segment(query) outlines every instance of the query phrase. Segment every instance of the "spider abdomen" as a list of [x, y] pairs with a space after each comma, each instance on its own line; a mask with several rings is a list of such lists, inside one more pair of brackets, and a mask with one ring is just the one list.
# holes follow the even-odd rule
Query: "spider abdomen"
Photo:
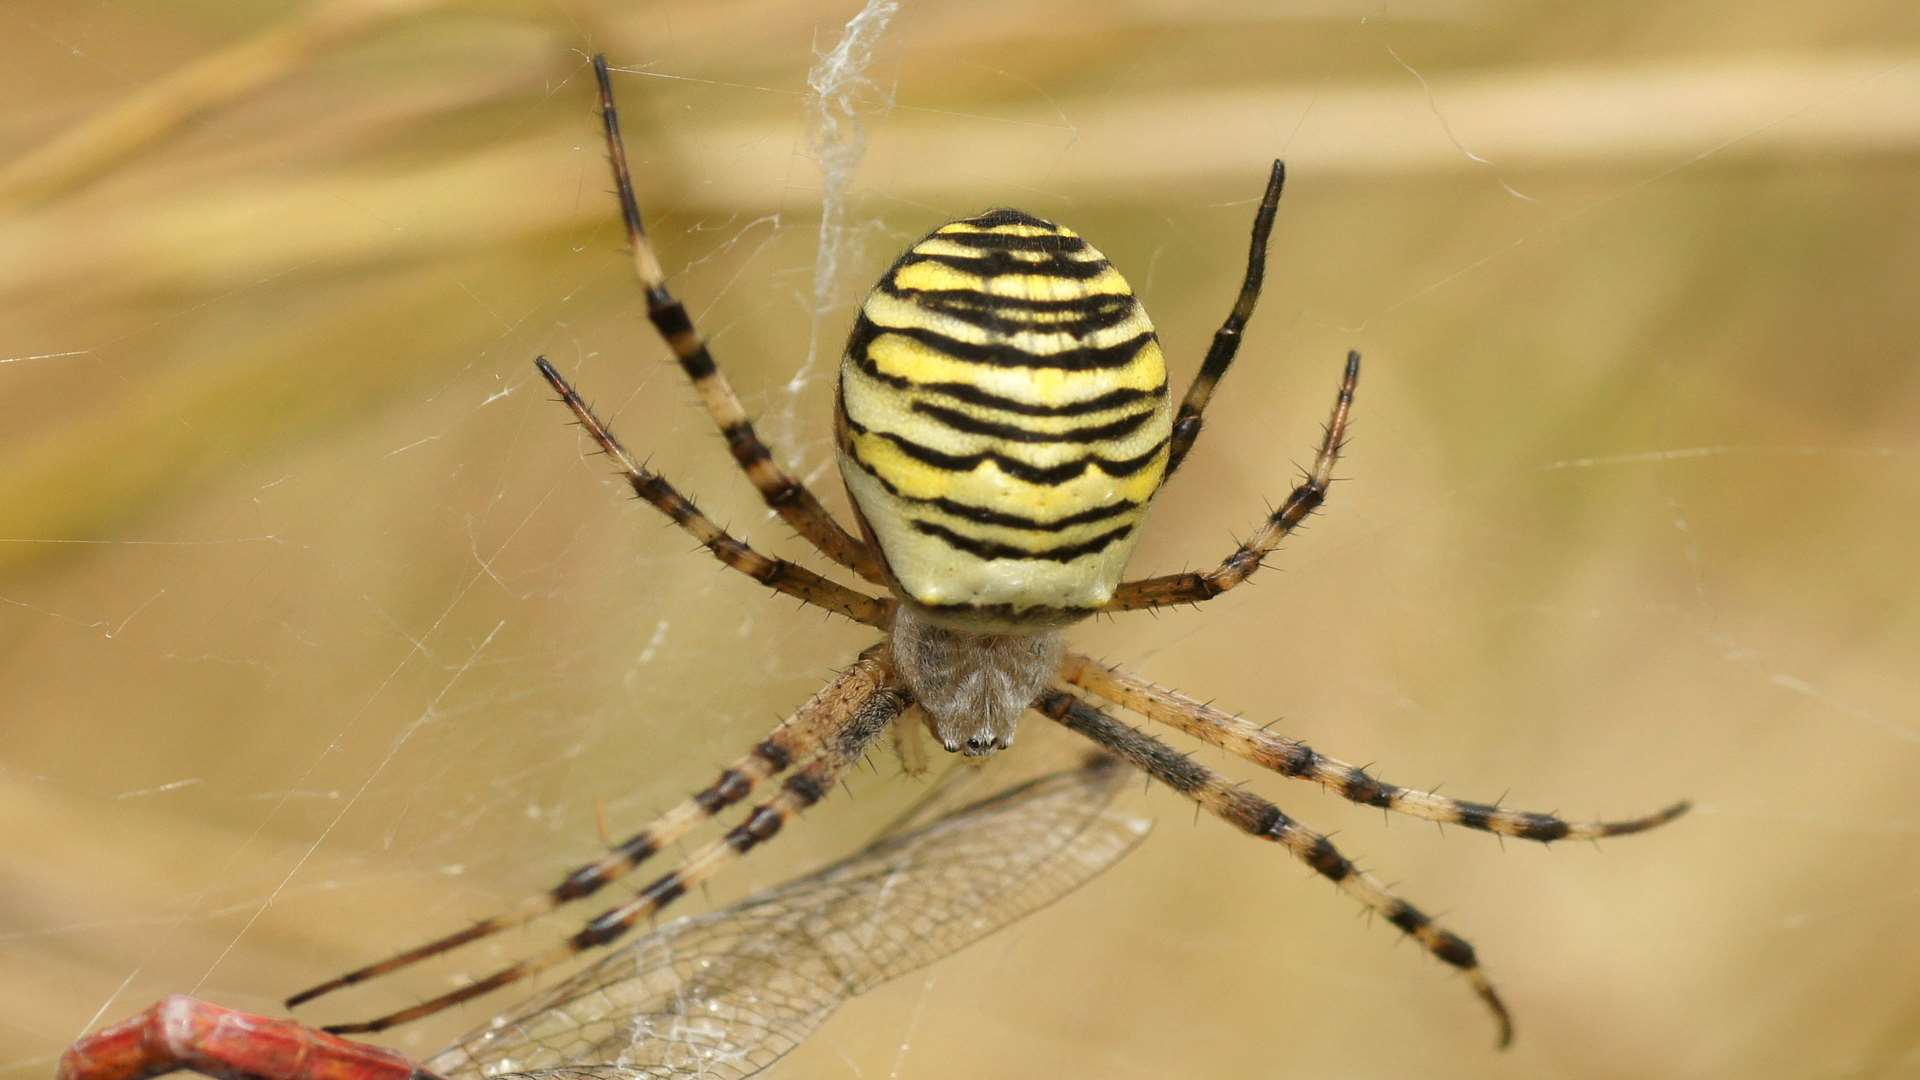
[[840, 465], [851, 494], [903, 597], [951, 622], [986, 625], [1059, 622], [1100, 608], [1113, 594], [1148, 504], [1165, 474], [1171, 426], [1164, 360], [1151, 324], [1125, 280], [1099, 252], [1072, 231], [1010, 209], [944, 225], [908, 250], [873, 289], [856, 321], [842, 364], [838, 406]]

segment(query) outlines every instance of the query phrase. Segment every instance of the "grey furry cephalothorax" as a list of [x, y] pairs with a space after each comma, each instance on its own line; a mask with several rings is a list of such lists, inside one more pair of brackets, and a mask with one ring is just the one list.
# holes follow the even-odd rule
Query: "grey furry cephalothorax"
[[911, 603], [902, 603], [896, 610], [891, 633], [892, 652], [900, 675], [913, 691], [934, 736], [947, 750], [980, 757], [1011, 746], [1019, 717], [1051, 683], [1064, 653], [1064, 638], [1059, 631], [1016, 634], [993, 634], [954, 629], [933, 623]]

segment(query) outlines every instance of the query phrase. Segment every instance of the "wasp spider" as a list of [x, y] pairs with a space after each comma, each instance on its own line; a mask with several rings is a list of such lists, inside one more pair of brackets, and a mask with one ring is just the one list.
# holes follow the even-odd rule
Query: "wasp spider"
[[854, 324], [840, 371], [835, 426], [840, 471], [853, 500], [859, 536], [845, 529], [763, 443], [680, 301], [671, 294], [637, 208], [604, 59], [594, 63], [616, 189], [651, 322], [677, 358], [736, 460], [770, 508], [828, 558], [886, 592], [874, 596], [748, 547], [634, 457], [546, 358], [537, 368], [638, 495], [686, 530], [723, 563], [771, 589], [875, 628], [883, 638], [702, 790], [601, 857], [509, 911], [293, 996], [291, 1006], [518, 925], [602, 889], [783, 773], [791, 773], [732, 829], [553, 947], [446, 994], [372, 1021], [331, 1026], [332, 1033], [377, 1032], [526, 979], [621, 936], [780, 831], [790, 817], [814, 803], [896, 723], [922, 722], [947, 750], [980, 757], [1010, 746], [1020, 717], [1031, 710], [1090, 739], [1249, 835], [1274, 842], [1463, 974], [1510, 1038], [1508, 1013], [1468, 944], [1353, 864], [1323, 836], [1093, 702], [1127, 709], [1289, 777], [1312, 781], [1359, 804], [1541, 842], [1635, 833], [1674, 819], [1686, 804], [1622, 821], [1576, 822], [1408, 789], [1127, 672], [1067, 651], [1062, 628], [1090, 615], [1204, 602], [1237, 586], [1324, 500], [1347, 425], [1361, 360], [1350, 352], [1317, 456], [1306, 476], [1249, 540], [1209, 571], [1123, 581], [1123, 570], [1152, 497], [1192, 450], [1214, 389], [1234, 358], [1257, 299], [1284, 172], [1276, 160], [1254, 219], [1247, 268], [1238, 297], [1177, 408], [1170, 402], [1164, 358], [1148, 318], [1118, 270], [1075, 232], [1012, 209], [943, 224], [907, 250], [873, 288]]

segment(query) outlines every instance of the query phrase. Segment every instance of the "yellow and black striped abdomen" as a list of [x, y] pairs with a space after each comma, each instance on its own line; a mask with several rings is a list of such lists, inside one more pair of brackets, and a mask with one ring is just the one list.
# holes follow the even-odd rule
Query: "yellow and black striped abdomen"
[[1171, 425], [1164, 360], [1150, 322], [1126, 282], [1098, 251], [1071, 231], [1016, 211], [998, 210], [941, 227], [907, 251], [874, 288], [858, 317], [843, 360], [839, 394], [841, 471], [903, 597], [955, 620], [990, 624], [1061, 620], [1099, 608], [1112, 596], [1149, 501], [1165, 474]]

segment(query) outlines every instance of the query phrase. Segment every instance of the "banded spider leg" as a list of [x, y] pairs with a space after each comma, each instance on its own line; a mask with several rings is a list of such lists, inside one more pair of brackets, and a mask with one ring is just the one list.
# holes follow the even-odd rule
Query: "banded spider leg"
[[[1643, 817], [1615, 821], [1571, 822], [1549, 814], [1518, 811], [1403, 787], [1374, 778], [1364, 770], [1123, 671], [1071, 653], [1062, 662], [1061, 680], [1155, 721], [1161, 722], [1284, 776], [1312, 780], [1353, 801], [1435, 821], [1544, 842], [1567, 838], [1591, 839], [1639, 832], [1673, 820], [1690, 808], [1684, 801]], [[1371, 911], [1419, 942], [1431, 955], [1462, 972], [1495, 1019], [1499, 1047], [1511, 1045], [1513, 1026], [1510, 1012], [1481, 967], [1472, 945], [1393, 892], [1346, 857], [1323, 835], [1306, 828], [1267, 799], [1234, 784], [1145, 732], [1128, 726], [1070, 692], [1058, 689], [1042, 694], [1034, 710], [1113, 753], [1243, 832], [1276, 843]]]
[[184, 996], [169, 997], [136, 1017], [80, 1039], [61, 1059], [59, 1080], [140, 1080], [175, 1070], [234, 1080], [463, 1080], [505, 1070], [555, 1080], [618, 1067], [622, 1076], [741, 1078], [753, 1075], [792, 1049], [848, 999], [955, 951], [1063, 897], [1116, 863], [1145, 839], [1147, 824], [1110, 807], [1131, 773], [1110, 756], [1098, 753], [1079, 765], [962, 804], [982, 777], [978, 769], [952, 769], [926, 797], [861, 850], [814, 873], [763, 891], [725, 909], [665, 924], [471, 1032], [424, 1062], [281, 1019], [252, 1015]]

